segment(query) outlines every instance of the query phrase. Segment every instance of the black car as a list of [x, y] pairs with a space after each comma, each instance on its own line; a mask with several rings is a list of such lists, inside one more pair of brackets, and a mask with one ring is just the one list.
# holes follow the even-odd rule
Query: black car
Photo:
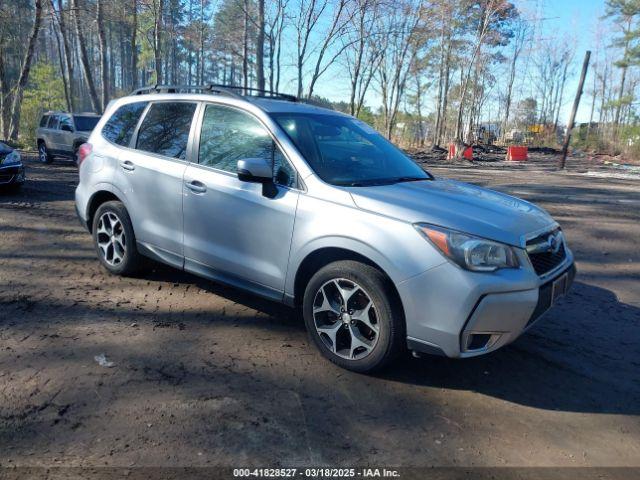
[[12, 148], [4, 143], [0, 142], [0, 190], [11, 189], [19, 189], [25, 181], [25, 169], [18, 151]]

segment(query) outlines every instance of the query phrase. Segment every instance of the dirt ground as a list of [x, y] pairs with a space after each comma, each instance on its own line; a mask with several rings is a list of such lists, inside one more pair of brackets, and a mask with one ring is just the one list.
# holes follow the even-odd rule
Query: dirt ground
[[[574, 158], [567, 173], [555, 172], [555, 156], [536, 154], [527, 164], [509, 165], [496, 161], [446, 166], [441, 162], [425, 166], [435, 175], [460, 179], [523, 197], [543, 205], [562, 225], [576, 255], [579, 272], [573, 291], [528, 334], [493, 355], [461, 361], [438, 358], [404, 359], [380, 375], [368, 376], [346, 372], [323, 360], [308, 341], [302, 322], [288, 309], [163, 266], [139, 278], [110, 277], [96, 260], [90, 238], [76, 220], [72, 199], [78, 172], [72, 164], [60, 161], [48, 167], [27, 159], [28, 182], [21, 193], [0, 195], [0, 466], [270, 466], [347, 465], [404, 466], [640, 466], [640, 179], [618, 178], [595, 161]], [[104, 354], [114, 367], [101, 367], [93, 357]]]

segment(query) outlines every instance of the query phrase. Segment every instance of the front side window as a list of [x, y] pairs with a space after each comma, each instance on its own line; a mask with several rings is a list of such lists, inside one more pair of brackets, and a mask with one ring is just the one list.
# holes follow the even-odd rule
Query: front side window
[[271, 113], [272, 117], [282, 128], [305, 158], [313, 170], [327, 183], [344, 186], [365, 186], [391, 184], [400, 182], [426, 180], [433, 178], [401, 151], [364, 122], [351, 117], [334, 114], [286, 113]]
[[120, 106], [102, 128], [102, 135], [108, 140], [118, 145], [124, 146], [128, 146], [138, 122], [148, 102], [136, 102]]
[[205, 165], [236, 174], [238, 160], [253, 158], [262, 158], [268, 161], [273, 168], [275, 182], [280, 185], [294, 188], [296, 184], [296, 175], [295, 171], [275, 143], [266, 128], [255, 118], [237, 109], [216, 105], [207, 105], [205, 109], [200, 139], [199, 158], [199, 163]]
[[185, 159], [188, 140], [191, 124], [196, 107], [196, 103], [176, 102], [161, 102], [152, 104], [139, 129], [136, 149], [178, 159]]

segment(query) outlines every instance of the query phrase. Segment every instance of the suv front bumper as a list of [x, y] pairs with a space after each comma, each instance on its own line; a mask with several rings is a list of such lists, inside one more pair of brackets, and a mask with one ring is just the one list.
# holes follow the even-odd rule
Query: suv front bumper
[[471, 357], [488, 353], [512, 342], [533, 325], [553, 304], [558, 297], [568, 292], [576, 273], [572, 255], [569, 253], [562, 267], [552, 276], [543, 280], [525, 269], [499, 271], [491, 275], [468, 272], [447, 263], [406, 281], [396, 285], [405, 309], [408, 348], [413, 351], [457, 358]]
[[25, 173], [25, 169], [24, 165], [20, 163], [21, 164], [17, 164], [5, 166], [0, 166], [0, 186], [11, 185], [17, 185], [22, 184], [26, 181]]

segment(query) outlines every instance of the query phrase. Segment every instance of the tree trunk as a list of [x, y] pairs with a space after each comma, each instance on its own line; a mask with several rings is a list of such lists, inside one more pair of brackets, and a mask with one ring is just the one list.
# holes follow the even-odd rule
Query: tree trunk
[[243, 84], [244, 88], [248, 88], [249, 84], [248, 58], [249, 54], [249, 34], [249, 15], [248, 11], [249, 5], [249, 0], [244, 0], [244, 10], [243, 33], [242, 58], [242, 62]]
[[264, 12], [265, 2], [264, 0], [257, 0], [258, 12], [258, 29], [256, 49], [256, 63], [257, 85], [257, 89], [265, 89], [264, 61], [264, 53], [265, 31], [265, 16]]
[[449, 35], [448, 39], [447, 52], [445, 67], [444, 81], [445, 81], [442, 98], [442, 109], [440, 127], [437, 136], [436, 144], [440, 146], [447, 130], [447, 117], [448, 99], [450, 86], [451, 72], [451, 49], [452, 45], [451, 38]]
[[103, 0], [97, 0], [96, 9], [96, 19], [99, 43], [100, 64], [102, 88], [101, 105], [101, 111], [103, 113], [109, 101], [109, 73], [107, 53], [107, 42], [104, 29], [103, 6]]
[[18, 138], [22, 101], [24, 89], [27, 84], [29, 76], [35, 47], [39, 31], [41, 26], [42, 14], [42, 0], [35, 0], [35, 5], [34, 24], [29, 39], [27, 48], [24, 59], [22, 63], [22, 67], [18, 81], [14, 91], [9, 130], [9, 139], [16, 141]]
[[5, 54], [3, 49], [0, 44], [0, 138], [6, 138], [8, 133], [6, 127], [8, 126], [5, 121], [6, 116], [5, 107], [5, 101], [8, 95], [8, 87], [5, 75], [6, 75], [4, 61], [5, 63]]
[[75, 109], [74, 80], [74, 72], [73, 51], [69, 39], [69, 32], [68, 32], [64, 16], [62, 0], [58, 0], [58, 12], [57, 18], [63, 42], [67, 74], [68, 76], [68, 89], [70, 105], [70, 110], [72, 113]]
[[136, 89], [138, 86], [138, 67], [137, 65], [138, 61], [137, 38], [138, 19], [137, 8], [138, 4], [137, 0], [132, 0], [132, 18], [131, 41], [131, 85], [132, 89]]
[[163, 22], [164, 0], [158, 0], [157, 5], [157, 9], [155, 12], [154, 39], [155, 73], [156, 71], [156, 84], [162, 84], [163, 80], [162, 48], [162, 34]]
[[86, 48], [84, 37], [82, 32], [79, 11], [79, 4], [78, 0], [72, 0], [72, 8], [74, 12], [74, 21], [76, 34], [78, 42], [78, 46], [80, 53], [80, 57], [81, 63], [93, 110], [98, 113], [101, 110], [99, 101], [95, 86]]

